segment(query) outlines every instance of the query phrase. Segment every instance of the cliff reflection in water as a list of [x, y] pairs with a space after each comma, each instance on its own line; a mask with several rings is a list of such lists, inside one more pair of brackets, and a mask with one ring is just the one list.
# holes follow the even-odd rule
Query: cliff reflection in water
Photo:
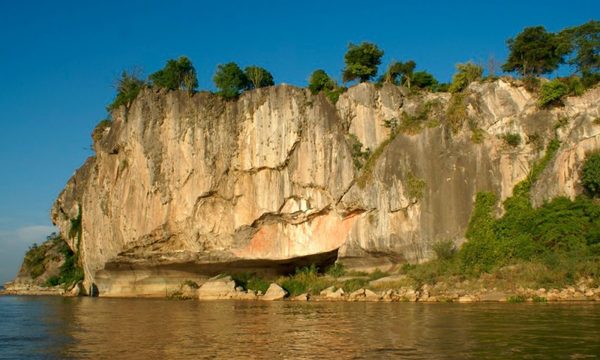
[[16, 358], [125, 358], [132, 359], [167, 358], [345, 358], [384, 358], [397, 357], [413, 359], [456, 358], [572, 357], [600, 354], [600, 308], [598, 304], [471, 304], [349, 303], [242, 302], [228, 301], [205, 302], [140, 299], [44, 298], [0, 297], [0, 309], [4, 319], [13, 319], [4, 323], [0, 336], [1, 357]]

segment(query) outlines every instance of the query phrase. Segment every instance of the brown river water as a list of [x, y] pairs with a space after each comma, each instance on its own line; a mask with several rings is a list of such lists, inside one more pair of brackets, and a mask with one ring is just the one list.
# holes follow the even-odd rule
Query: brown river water
[[139, 299], [74, 298], [2, 296], [0, 300], [0, 359], [237, 359], [539, 359], [600, 359], [600, 303], [543, 304], [500, 304], [496, 303], [456, 304], [311, 302], [215, 301], [211, 302]]

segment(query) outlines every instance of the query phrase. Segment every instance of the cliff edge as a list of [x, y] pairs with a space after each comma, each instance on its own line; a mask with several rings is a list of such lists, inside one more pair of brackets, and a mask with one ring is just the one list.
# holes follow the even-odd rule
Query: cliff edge
[[82, 263], [86, 287], [96, 286], [100, 296], [163, 296], [186, 279], [201, 281], [224, 271], [284, 273], [307, 263], [328, 264], [338, 260], [350, 268], [391, 268], [404, 262], [419, 263], [432, 258], [432, 244], [449, 239], [461, 245], [477, 192], [492, 191], [502, 200], [510, 196], [514, 185], [526, 177], [533, 163], [544, 155], [545, 146], [556, 137], [562, 146], [531, 191], [535, 205], [559, 195], [574, 197], [581, 192], [578, 173], [586, 153], [600, 148], [600, 88], [591, 89], [579, 97], [566, 98], [564, 106], [540, 110], [535, 97], [517, 82], [501, 79], [493, 82], [473, 83], [463, 93], [411, 93], [403, 87], [362, 83], [342, 94], [335, 106], [322, 95], [312, 95], [308, 90], [286, 85], [263, 88], [244, 93], [237, 101], [226, 102], [214, 94], [144, 89], [128, 110], [123, 107], [113, 113], [113, 122], [94, 131], [95, 152], [69, 181], [52, 208], [52, 219]]

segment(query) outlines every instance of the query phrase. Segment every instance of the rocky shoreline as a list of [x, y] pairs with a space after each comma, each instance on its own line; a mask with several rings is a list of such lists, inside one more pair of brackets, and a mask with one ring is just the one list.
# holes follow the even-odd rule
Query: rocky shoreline
[[[265, 292], [246, 289], [236, 285], [235, 281], [229, 276], [221, 276], [210, 279], [199, 286], [194, 283], [185, 283], [178, 289], [168, 294], [166, 298], [181, 300], [198, 300], [202, 301], [219, 300], [295, 301], [321, 302], [325, 301], [372, 302], [409, 302], [432, 303], [464, 303], [487, 302], [505, 302], [509, 303], [532, 302], [544, 303], [551, 302], [600, 301], [600, 287], [591, 287], [584, 284], [557, 289], [540, 289], [519, 288], [515, 290], [491, 289], [468, 290], [460, 289], [441, 291], [434, 286], [424, 285], [417, 289], [407, 286], [396, 288], [386, 288], [382, 285], [382, 290], [372, 290], [364, 287], [351, 292], [347, 292], [332, 285], [316, 294], [306, 293], [290, 295], [285, 289], [275, 283], [271, 283]], [[62, 296], [69, 297], [84, 296], [85, 292], [80, 282], [68, 288], [59, 286], [51, 287], [45, 287], [34, 285], [7, 286], [4, 290], [0, 290], [0, 295], [49, 296]], [[378, 280], [379, 284], [385, 284], [386, 277]]]

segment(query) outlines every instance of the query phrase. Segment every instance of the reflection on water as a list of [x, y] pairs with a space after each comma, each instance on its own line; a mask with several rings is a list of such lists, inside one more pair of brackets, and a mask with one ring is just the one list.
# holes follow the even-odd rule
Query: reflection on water
[[36, 297], [0, 297], [0, 358], [118, 358], [139, 359], [172, 358], [261, 358], [269, 359], [338, 358], [362, 359], [393, 358], [421, 359], [442, 358], [596, 358], [600, 352], [600, 304], [467, 304], [363, 303], [346, 303], [246, 302], [224, 301], [211, 302], [126, 299]]

